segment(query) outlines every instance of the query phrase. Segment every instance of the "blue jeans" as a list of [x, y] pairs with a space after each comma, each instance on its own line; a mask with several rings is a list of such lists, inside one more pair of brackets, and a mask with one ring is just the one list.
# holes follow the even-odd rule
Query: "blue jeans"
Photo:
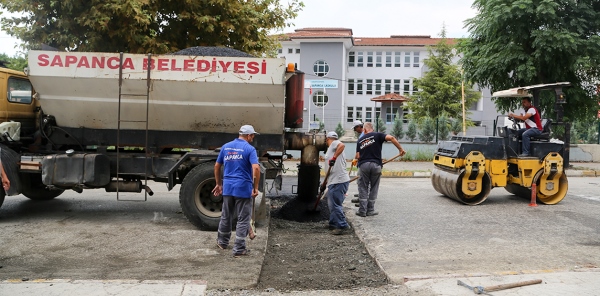
[[348, 224], [344, 213], [342, 204], [345, 198], [345, 194], [347, 191], [349, 186], [349, 182], [343, 182], [345, 183], [332, 184], [328, 186], [328, 192], [327, 197], [328, 205], [330, 213], [329, 225], [333, 227], [338, 229], [347, 228]]
[[527, 129], [520, 129], [518, 132], [518, 136], [522, 138], [522, 152], [520, 153], [530, 155], [530, 138], [533, 137], [540, 135], [542, 132], [537, 128], [531, 128]]

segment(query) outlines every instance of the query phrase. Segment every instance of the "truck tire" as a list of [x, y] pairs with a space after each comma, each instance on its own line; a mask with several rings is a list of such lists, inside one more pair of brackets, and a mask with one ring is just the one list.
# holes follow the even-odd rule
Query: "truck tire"
[[61, 189], [48, 189], [42, 182], [40, 174], [21, 174], [22, 186], [22, 194], [28, 198], [32, 200], [41, 201], [47, 200], [51, 200], [57, 197], [65, 191]]
[[179, 194], [179, 198], [182, 211], [186, 217], [190, 222], [201, 230], [210, 231], [216, 231], [218, 227], [220, 219], [223, 201], [222, 196], [213, 196], [212, 191], [216, 184], [214, 176], [214, 162], [207, 162], [199, 165], [194, 168], [187, 174], [183, 180]]
[[1, 155], [1, 161], [7, 176], [10, 182], [10, 187], [8, 191], [4, 195], [12, 196], [20, 194], [22, 191], [22, 187], [21, 180], [19, 172], [19, 167], [18, 162], [20, 161], [20, 157], [18, 153], [4, 145], [0, 143]]
[[0, 209], [4, 201], [6, 193], [5, 192], [3, 188], [0, 188]]

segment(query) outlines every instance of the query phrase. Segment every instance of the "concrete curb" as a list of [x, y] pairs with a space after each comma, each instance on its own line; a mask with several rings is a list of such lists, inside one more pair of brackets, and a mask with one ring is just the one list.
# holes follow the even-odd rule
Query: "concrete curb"
[[[433, 172], [429, 171], [383, 171], [382, 174], [382, 178], [430, 178]], [[566, 170], [567, 177], [600, 177], [600, 171], [592, 170]], [[283, 176], [298, 176], [297, 172], [288, 170]], [[325, 177], [325, 172], [321, 171], [321, 177]]]

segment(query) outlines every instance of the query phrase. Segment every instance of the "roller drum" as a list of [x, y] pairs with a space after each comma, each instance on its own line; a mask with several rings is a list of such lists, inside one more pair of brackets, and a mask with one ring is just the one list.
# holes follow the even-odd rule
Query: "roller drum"
[[463, 193], [461, 189], [462, 187], [462, 180], [466, 170], [455, 171], [447, 170], [437, 167], [435, 167], [432, 173], [432, 184], [435, 190], [444, 195], [467, 205], [475, 205], [479, 204], [485, 200], [491, 191], [491, 181], [487, 173], [482, 178], [483, 186], [481, 193], [472, 196]]

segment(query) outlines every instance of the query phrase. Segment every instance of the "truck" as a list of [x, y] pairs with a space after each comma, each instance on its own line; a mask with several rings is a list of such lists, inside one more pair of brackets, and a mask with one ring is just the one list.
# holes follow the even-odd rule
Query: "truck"
[[186, 218], [200, 230], [216, 230], [220, 217], [223, 197], [213, 195], [211, 191], [215, 187], [214, 166], [220, 146], [237, 137], [240, 126], [251, 123], [260, 134], [254, 141], [261, 165], [261, 191], [267, 180], [280, 178], [284, 158], [289, 150], [301, 150], [298, 178], [298, 198], [306, 202], [308, 208], [316, 199], [320, 175], [319, 152], [326, 149], [325, 134], [301, 132], [304, 100], [304, 73], [281, 58], [263, 58], [240, 56], [206, 56], [44, 51], [30, 51], [28, 65], [23, 73], [0, 67], [0, 93], [7, 97], [1, 99], [0, 144], [2, 163], [12, 184], [7, 193], [0, 189], [0, 206], [6, 196], [23, 195], [30, 199], [42, 202], [58, 198], [66, 189], [81, 193], [90, 189], [101, 189], [115, 193], [118, 200], [129, 199], [130, 192], [143, 194], [144, 201], [154, 194], [147, 181], [164, 183], [170, 191], [179, 184], [179, 201]]

